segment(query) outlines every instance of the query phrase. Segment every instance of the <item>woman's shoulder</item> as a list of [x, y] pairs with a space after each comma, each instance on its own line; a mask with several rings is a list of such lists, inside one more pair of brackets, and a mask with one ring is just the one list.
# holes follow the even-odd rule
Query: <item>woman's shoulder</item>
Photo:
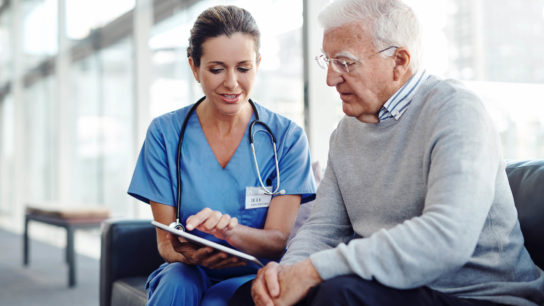
[[177, 133], [181, 127], [181, 126], [189, 111], [192, 105], [185, 106], [179, 109], [168, 112], [158, 116], [153, 119], [150, 125], [149, 130], [159, 130], [165, 132], [170, 131], [174, 131]]

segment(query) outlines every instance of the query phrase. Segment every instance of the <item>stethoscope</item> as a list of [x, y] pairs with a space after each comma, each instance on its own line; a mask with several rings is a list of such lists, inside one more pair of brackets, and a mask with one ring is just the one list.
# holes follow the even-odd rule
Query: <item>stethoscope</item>
[[[276, 138], [267, 124], [259, 120], [259, 114], [253, 101], [249, 98], [249, 102], [253, 109], [255, 116], [255, 120], [250, 123], [249, 130], [249, 140], [257, 174], [261, 187], [260, 194], [270, 195], [285, 194], [285, 190], [279, 190], [280, 184], [280, 177], [277, 154], [276, 143]], [[261, 125], [266, 130], [259, 130], [256, 132], [266, 132], [270, 137], [272, 142], [273, 148], [277, 182], [276, 187], [273, 191], [267, 188], [263, 182], [260, 172], [258, 162], [256, 156], [254, 144], [254, 135], [253, 131], [255, 125]], [[180, 133], [177, 147], [176, 162], [177, 191], [176, 196], [176, 206], [177, 212], [176, 217], [176, 221], [172, 223], [168, 226], [185, 231], [185, 229], [181, 222], [181, 162], [181, 155], [183, 139], [186, 127], [190, 117], [195, 111], [198, 106], [205, 98], [204, 96], [192, 106], [184, 119]]]

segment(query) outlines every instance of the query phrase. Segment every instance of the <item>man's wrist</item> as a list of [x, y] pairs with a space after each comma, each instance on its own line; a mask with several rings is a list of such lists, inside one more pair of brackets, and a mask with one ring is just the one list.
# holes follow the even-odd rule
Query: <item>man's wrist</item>
[[302, 267], [305, 276], [307, 277], [311, 287], [316, 285], [317, 284], [322, 282], [323, 280], [319, 274], [317, 270], [309, 258], [307, 258], [307, 259], [301, 262]]

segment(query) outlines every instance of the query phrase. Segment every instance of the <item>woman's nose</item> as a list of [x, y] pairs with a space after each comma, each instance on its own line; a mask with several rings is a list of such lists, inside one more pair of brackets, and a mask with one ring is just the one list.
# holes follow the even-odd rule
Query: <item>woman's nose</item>
[[226, 76], [224, 81], [224, 85], [226, 88], [233, 89], [237, 87], [237, 78], [236, 71], [234, 70], [229, 70], [231, 69], [227, 70]]

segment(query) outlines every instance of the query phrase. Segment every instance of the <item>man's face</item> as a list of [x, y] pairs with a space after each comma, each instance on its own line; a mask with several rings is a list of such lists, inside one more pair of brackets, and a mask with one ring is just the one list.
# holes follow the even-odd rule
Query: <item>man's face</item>
[[330, 64], [327, 71], [327, 85], [336, 87], [342, 101], [343, 110], [346, 115], [354, 117], [363, 122], [372, 123], [378, 122], [378, 112], [387, 100], [396, 90], [393, 75], [395, 64], [394, 57], [389, 56], [385, 58], [377, 54], [378, 50], [373, 46], [372, 39], [365, 27], [359, 23], [351, 23], [340, 27], [331, 29], [324, 33], [323, 44], [323, 52], [329, 58], [343, 59], [347, 61], [352, 61], [353, 57], [361, 60], [349, 67], [349, 72], [336, 72]]

